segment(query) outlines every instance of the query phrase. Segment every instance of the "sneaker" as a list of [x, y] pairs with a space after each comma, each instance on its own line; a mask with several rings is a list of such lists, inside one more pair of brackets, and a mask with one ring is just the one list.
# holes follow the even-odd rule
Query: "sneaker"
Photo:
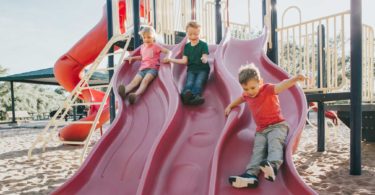
[[200, 105], [204, 103], [205, 101], [205, 99], [199, 95], [195, 95], [194, 98], [191, 99], [188, 103], [188, 104], [193, 105]]
[[126, 95], [126, 90], [124, 85], [120, 85], [118, 88], [118, 92], [120, 96], [123, 100], [125, 100], [127, 93]]
[[188, 104], [193, 97], [193, 95], [191, 91], [189, 90], [186, 91], [186, 92], [181, 95], [183, 103], [186, 104]]
[[265, 179], [273, 182], [274, 181], [275, 181], [277, 173], [277, 169], [275, 165], [270, 162], [266, 160], [265, 160], [260, 163], [260, 168], [264, 174]]
[[134, 104], [135, 103], [137, 99], [137, 95], [135, 93], [131, 93], [130, 95], [129, 93], [129, 97], [128, 100], [129, 98], [129, 103], [132, 104]]
[[235, 188], [256, 188], [258, 185], [258, 177], [250, 174], [246, 172], [241, 175], [237, 176], [230, 176], [229, 179], [229, 183]]

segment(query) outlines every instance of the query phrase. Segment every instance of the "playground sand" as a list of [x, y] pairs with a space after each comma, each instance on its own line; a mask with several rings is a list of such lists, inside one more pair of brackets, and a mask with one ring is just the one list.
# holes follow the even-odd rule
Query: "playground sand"
[[[320, 194], [375, 194], [375, 186], [371, 186], [375, 181], [375, 144], [366, 143], [362, 143], [362, 160], [363, 168], [361, 176], [349, 176], [349, 143], [350, 135], [349, 130], [345, 125], [341, 125], [337, 130], [327, 130], [326, 151], [321, 153], [316, 152], [316, 129], [307, 126], [302, 134], [301, 140], [298, 150], [294, 156], [296, 168], [306, 183]], [[0, 134], [0, 194], [47, 194], [65, 182], [79, 167], [78, 159], [82, 151], [82, 147], [68, 146], [63, 146], [57, 143], [49, 144], [44, 153], [39, 149], [35, 150], [32, 160], [28, 160], [27, 155], [28, 150], [32, 143], [36, 138], [38, 131], [32, 131], [26, 134], [15, 133], [13, 137], [9, 132], [6, 136]], [[93, 136], [93, 141], [99, 140], [100, 136], [98, 132]], [[90, 148], [95, 144], [92, 141]]]

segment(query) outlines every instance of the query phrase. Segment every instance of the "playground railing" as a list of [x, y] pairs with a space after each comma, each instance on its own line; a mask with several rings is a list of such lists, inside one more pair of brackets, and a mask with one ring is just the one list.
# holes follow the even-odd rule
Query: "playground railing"
[[304, 22], [301, 21], [297, 24], [287, 26], [283, 26], [285, 13], [291, 9], [286, 9], [283, 15], [282, 27], [277, 29], [279, 40], [278, 39], [279, 62], [280, 66], [290, 74], [303, 73], [307, 75], [310, 79], [306, 81], [302, 86], [306, 92], [319, 91], [327, 92], [342, 89], [348, 80], [346, 75], [348, 64], [347, 38], [345, 40], [345, 34], [348, 29], [345, 25], [349, 18], [350, 11], [347, 11], [316, 19]]
[[[81, 163], [88, 149], [88, 146], [93, 133], [98, 127], [99, 120], [104, 108], [107, 104], [108, 97], [113, 85], [113, 79], [110, 80], [108, 85], [92, 86], [89, 85], [89, 82], [94, 72], [101, 71], [105, 71], [114, 70], [114, 68], [100, 68], [99, 66], [104, 59], [108, 56], [112, 55], [121, 54], [118, 61], [117, 65], [122, 63], [127, 53], [127, 48], [129, 45], [131, 37], [122, 34], [113, 36], [108, 42], [95, 60], [92, 64], [89, 69], [69, 95], [43, 130], [43, 131], [39, 133], [36, 139], [33, 143], [28, 152], [28, 157], [31, 158], [32, 152], [35, 148], [37, 144], [41, 143], [42, 145], [43, 151], [45, 151], [46, 146], [54, 137], [55, 139], [54, 135], [57, 135], [57, 128], [63, 125], [76, 124], [87, 124], [91, 125], [87, 138], [83, 141], [63, 141], [57, 138], [57, 141], [66, 144], [80, 145], [84, 145], [80, 158]], [[65, 117], [70, 109], [74, 106], [78, 106], [79, 105], [99, 105], [99, 108], [94, 120], [92, 121], [86, 121], [82, 120], [78, 121], [62, 121], [61, 119]], [[106, 88], [105, 94], [101, 102], [97, 102], [75, 103], [79, 96], [83, 90], [92, 89], [98, 89], [100, 88]], [[120, 41], [126, 41], [125, 47], [124, 47], [122, 52], [108, 53], [110, 49], [113, 45]]]
[[[350, 11], [345, 11], [324, 17], [302, 22], [301, 19], [301, 10], [295, 6], [291, 6], [284, 11], [282, 18], [282, 26], [276, 30], [278, 34], [278, 47], [279, 65], [290, 74], [305, 73], [310, 78], [301, 85], [305, 92], [315, 92], [319, 91], [326, 92], [349, 90], [349, 85], [348, 78], [350, 65], [349, 36], [349, 24]], [[374, 102], [374, 32], [372, 27], [367, 25], [363, 25], [363, 45], [362, 49], [363, 53], [363, 100], [369, 102]], [[299, 23], [287, 26], [283, 26], [286, 13], [293, 9], [297, 10], [299, 14]]]
[[374, 66], [374, 32], [373, 27], [372, 27], [368, 25], [363, 25], [362, 46], [362, 53], [363, 57], [362, 58], [362, 62], [363, 68], [362, 66], [363, 73], [362, 75], [363, 79], [362, 84], [363, 82], [362, 99], [364, 101], [370, 103], [374, 103], [375, 99], [374, 98], [374, 71], [375, 73]]

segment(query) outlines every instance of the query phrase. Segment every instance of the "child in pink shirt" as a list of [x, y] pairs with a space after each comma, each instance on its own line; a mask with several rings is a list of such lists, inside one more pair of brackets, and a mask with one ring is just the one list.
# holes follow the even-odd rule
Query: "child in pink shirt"
[[225, 115], [228, 115], [233, 108], [245, 102], [247, 103], [257, 126], [255, 136], [252, 157], [246, 168], [246, 170], [243, 174], [236, 176], [230, 176], [229, 181], [232, 186], [236, 188], [254, 188], [258, 186], [258, 175], [261, 170], [264, 174], [265, 178], [270, 181], [275, 181], [278, 168], [280, 167], [283, 161], [283, 149], [289, 128], [282, 115], [281, 112], [278, 94], [293, 86], [299, 81], [304, 81], [306, 78], [302, 75], [297, 75], [291, 78], [276, 84], [265, 83], [264, 85], [258, 69], [253, 64], [242, 66], [239, 73], [239, 81], [244, 91], [241, 97], [238, 98], [228, 105], [225, 111]]
[[[155, 43], [155, 38], [156, 34], [154, 28], [146, 26], [141, 30], [140, 34], [143, 40], [143, 44], [141, 47], [141, 56], [136, 56], [130, 57], [126, 59], [130, 63], [134, 60], [141, 60], [140, 70], [130, 83], [125, 86], [121, 84], [118, 89], [119, 94], [124, 100], [128, 96], [130, 104], [134, 104], [138, 97], [143, 94], [147, 87], [157, 76], [160, 65], [159, 63], [160, 54], [163, 53], [167, 54], [167, 57], [163, 59], [163, 63], [168, 62], [164, 59], [169, 58], [171, 54], [170, 50], [166, 49]], [[139, 88], [133, 93], [129, 93], [133, 90], [139, 86]]]

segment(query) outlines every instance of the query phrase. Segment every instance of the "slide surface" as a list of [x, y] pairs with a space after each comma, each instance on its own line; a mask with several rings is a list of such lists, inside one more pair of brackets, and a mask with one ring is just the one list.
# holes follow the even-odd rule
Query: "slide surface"
[[[119, 102], [119, 106], [116, 119], [102, 138], [95, 146], [77, 173], [52, 194], [126, 194], [159, 195], [170, 194], [189, 195], [194, 194], [203, 195], [232, 194], [236, 195], [253, 193], [260, 194], [316, 194], [300, 178], [292, 162], [292, 154], [296, 148], [305, 122], [306, 110], [306, 100], [301, 89], [294, 87], [280, 95], [283, 114], [290, 125], [290, 129], [285, 151], [285, 161], [275, 182], [271, 183], [261, 178], [259, 187], [255, 189], [233, 189], [228, 182], [228, 176], [242, 173], [244, 168], [251, 157], [251, 151], [253, 144], [255, 125], [245, 104], [240, 107], [234, 109], [228, 118], [224, 118], [224, 107], [243, 92], [237, 81], [237, 72], [241, 64], [253, 62], [257, 65], [265, 82], [275, 83], [287, 78], [287, 74], [272, 63], [265, 55], [263, 50], [267, 35], [264, 34], [258, 38], [250, 41], [233, 40], [228, 35], [219, 46], [210, 46], [212, 69], [208, 83], [204, 93], [206, 101], [201, 107], [191, 107], [182, 105], [179, 95], [183, 85], [186, 72], [186, 66], [173, 64], [161, 66], [158, 78], [154, 80], [144, 95], [133, 105], [129, 106], [127, 102], [120, 101], [116, 88], [121, 84], [130, 82], [137, 71], [139, 66], [139, 62], [132, 64], [124, 63], [115, 74], [114, 90]], [[171, 47], [174, 57], [181, 57], [184, 41], [178, 45]], [[138, 48], [133, 55], [139, 55]]]
[[[224, 118], [224, 107], [243, 92], [237, 81], [237, 72], [241, 64], [254, 62], [258, 67], [265, 82], [275, 83], [287, 78], [287, 74], [266, 58], [263, 47], [266, 41], [265, 34], [254, 40], [244, 41], [231, 39], [228, 34], [219, 46], [210, 46], [210, 54], [212, 69], [208, 83], [204, 92], [205, 104], [197, 107], [182, 106], [179, 95], [183, 85], [187, 66], [179, 65], [162, 65], [158, 77], [135, 105], [130, 106], [121, 100], [117, 94], [117, 87], [121, 84], [130, 82], [139, 69], [139, 62], [132, 64], [124, 63], [115, 74], [114, 90], [119, 104], [116, 118], [103, 137], [95, 146], [79, 170], [62, 186], [52, 194], [138, 194], [146, 195], [153, 194], [205, 195], [232, 194], [236, 195], [253, 193], [260, 194], [315, 194], [300, 178], [292, 162], [292, 154], [296, 149], [305, 122], [306, 110], [306, 101], [303, 93], [299, 88], [294, 87], [280, 95], [283, 114], [290, 125], [290, 129], [285, 151], [285, 161], [275, 182], [271, 183], [261, 178], [259, 187], [255, 189], [233, 189], [228, 182], [228, 176], [240, 174], [251, 157], [255, 129], [255, 125], [245, 104], [233, 110], [228, 118]], [[96, 58], [107, 42], [107, 21], [105, 11], [103, 17], [93, 29], [56, 62], [54, 71], [56, 79], [67, 91], [72, 91], [81, 78], [82, 70]], [[72, 141], [80, 141], [86, 138], [91, 125], [80, 125], [74, 124], [64, 128], [59, 132], [62, 139]], [[102, 101], [103, 93], [95, 90], [84, 90], [80, 98], [87, 102]], [[181, 57], [184, 41], [180, 44], [171, 48], [175, 57]], [[121, 0], [119, 17], [121, 25], [125, 19], [125, 1]], [[100, 125], [109, 119], [108, 104], [100, 119]], [[96, 114], [97, 107], [91, 107], [89, 116], [83, 120], [93, 120]], [[138, 56], [139, 49], [132, 54]], [[123, 32], [125, 27], [121, 26]]]
[[[279, 97], [282, 113], [288, 123], [290, 128], [285, 149], [285, 157], [284, 162], [278, 174], [275, 182], [266, 181], [261, 174], [258, 188], [249, 190], [241, 190], [232, 188], [228, 183], [228, 176], [242, 174], [251, 157], [251, 153], [253, 145], [256, 125], [253, 121], [246, 105], [243, 105], [229, 115], [227, 122], [227, 128], [221, 136], [214, 155], [211, 173], [210, 194], [215, 195], [228, 194], [246, 194], [250, 193], [261, 194], [316, 194], [313, 190], [307, 186], [299, 176], [294, 166], [292, 159], [292, 153], [296, 150], [306, 119], [307, 105], [304, 93], [300, 88], [294, 87], [280, 94]], [[261, 76], [265, 83], [277, 83], [288, 78], [287, 73], [279, 68], [268, 59], [264, 51], [267, 36], [264, 32], [258, 39], [242, 41], [230, 38], [230, 36], [226, 36], [216, 52], [215, 57], [217, 69], [221, 69], [226, 78], [231, 101], [243, 94], [240, 85], [237, 80], [238, 70], [241, 65], [248, 63], [253, 63], [259, 68]], [[226, 105], [231, 102], [227, 100]]]

